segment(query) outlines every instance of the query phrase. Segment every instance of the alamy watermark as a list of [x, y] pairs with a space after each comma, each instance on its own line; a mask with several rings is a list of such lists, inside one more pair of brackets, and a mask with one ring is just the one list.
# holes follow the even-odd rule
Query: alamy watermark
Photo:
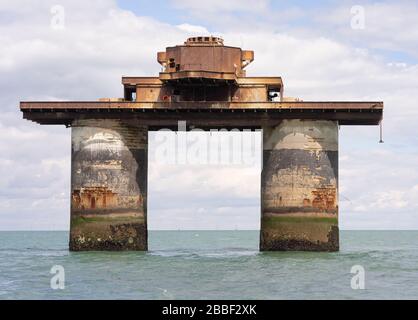
[[353, 265], [350, 271], [351, 274], [355, 274], [354, 275], [351, 279], [351, 288], [354, 290], [364, 290], [365, 288], [365, 270], [363, 266], [359, 265]]
[[358, 30], [359, 29], [365, 29], [366, 25], [366, 19], [365, 10], [364, 6], [359, 5], [356, 5], [352, 6], [350, 11], [352, 15], [350, 23], [352, 29]]
[[65, 10], [63, 6], [61, 5], [55, 5], [51, 7], [50, 12], [52, 16], [50, 22], [50, 24], [51, 28], [56, 30], [65, 28]]
[[153, 161], [162, 164], [177, 164], [200, 165], [236, 165], [253, 166], [257, 164], [259, 159], [262, 145], [261, 142], [261, 134], [256, 134], [253, 130], [247, 129], [242, 130], [236, 129], [229, 130], [223, 129], [213, 129], [206, 131], [196, 128], [191, 129], [187, 132], [187, 126], [186, 121], [179, 121], [177, 130], [163, 129], [155, 132], [155, 142], [156, 146], [152, 155], [154, 157]]
[[50, 281], [50, 285], [51, 289], [56, 290], [60, 289], [61, 290], [65, 289], [65, 270], [63, 266], [61, 265], [55, 265], [50, 269], [50, 273], [53, 274]]

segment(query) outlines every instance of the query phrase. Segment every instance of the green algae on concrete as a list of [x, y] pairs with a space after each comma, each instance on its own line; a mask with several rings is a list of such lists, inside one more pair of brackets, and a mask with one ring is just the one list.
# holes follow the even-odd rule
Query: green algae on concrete
[[260, 251], [286, 251], [290, 250], [301, 251], [338, 251], [339, 247], [338, 232], [338, 222], [337, 217], [293, 216], [286, 215], [286, 216], [275, 215], [273, 216], [264, 216], [261, 221], [260, 246]]
[[71, 220], [70, 243], [70, 251], [82, 251], [105, 250], [113, 251], [120, 250], [132, 250], [145, 251], [148, 249], [147, 240], [147, 229], [144, 217], [73, 217]]

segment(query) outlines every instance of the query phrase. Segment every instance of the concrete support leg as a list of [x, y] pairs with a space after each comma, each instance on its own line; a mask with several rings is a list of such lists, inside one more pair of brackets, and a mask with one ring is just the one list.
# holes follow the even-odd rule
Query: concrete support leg
[[147, 250], [147, 128], [129, 125], [117, 120], [80, 120], [72, 124], [72, 155], [71, 178], [71, 215], [70, 250], [76, 251], [93, 250]]
[[261, 229], [260, 250], [339, 251], [338, 206], [338, 125], [336, 121], [321, 121], [285, 120], [275, 127], [263, 127], [263, 163], [261, 187], [262, 195]]

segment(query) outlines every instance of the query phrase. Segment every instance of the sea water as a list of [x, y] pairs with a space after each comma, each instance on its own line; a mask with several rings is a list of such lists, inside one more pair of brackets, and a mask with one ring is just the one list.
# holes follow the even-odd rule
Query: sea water
[[[300, 252], [258, 252], [259, 231], [149, 231], [149, 252], [68, 252], [68, 232], [61, 231], [53, 232], [12, 232], [0, 232], [0, 299], [402, 299], [418, 299], [418, 231], [342, 231], [340, 235], [341, 251], [332, 253]], [[56, 288], [50, 281], [59, 269], [63, 289]], [[357, 271], [364, 269], [364, 289], [358, 289], [358, 277], [363, 275]]]

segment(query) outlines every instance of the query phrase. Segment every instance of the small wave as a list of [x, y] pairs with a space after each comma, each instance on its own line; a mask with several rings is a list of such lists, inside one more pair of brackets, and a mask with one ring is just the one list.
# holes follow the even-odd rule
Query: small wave
[[259, 254], [259, 252], [255, 250], [239, 248], [224, 248], [226, 249], [214, 250], [195, 250], [191, 249], [181, 250], [160, 250], [150, 251], [148, 254], [153, 256], [170, 257], [200, 258], [231, 258], [247, 256], [254, 256]]

